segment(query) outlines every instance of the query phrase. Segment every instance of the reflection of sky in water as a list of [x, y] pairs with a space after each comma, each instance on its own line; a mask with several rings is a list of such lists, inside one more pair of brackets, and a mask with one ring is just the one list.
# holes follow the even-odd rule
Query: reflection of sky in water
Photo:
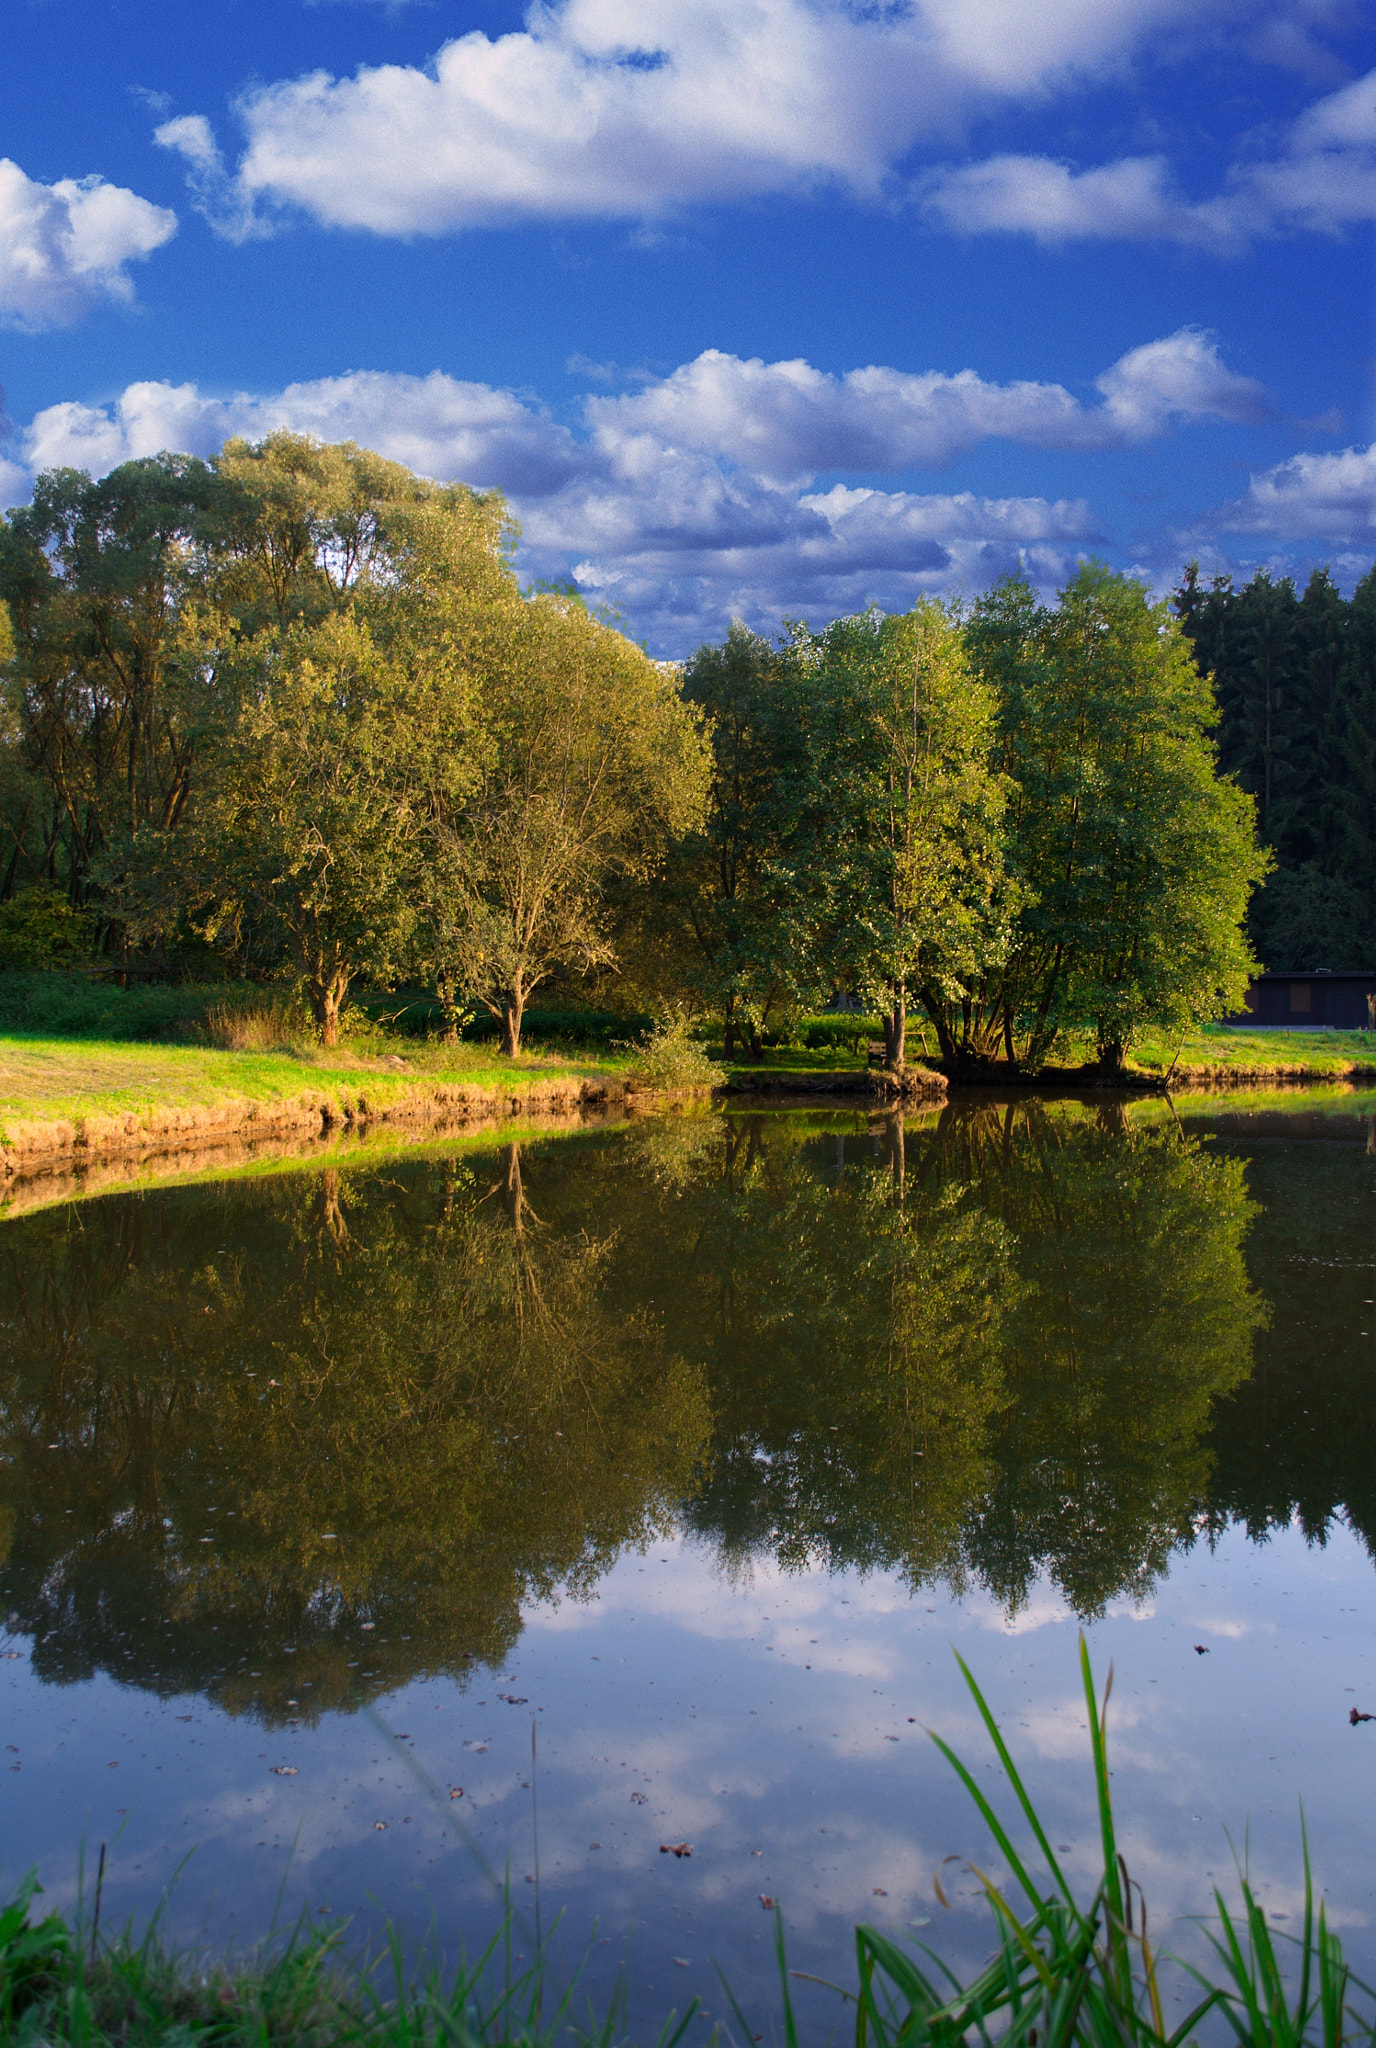
[[[581, 1955], [597, 1920], [587, 1986], [603, 1993], [625, 1955], [642, 2026], [695, 1991], [719, 2014], [718, 1961], [754, 2012], [773, 2012], [772, 1924], [759, 1895], [781, 1901], [794, 1967], [848, 1980], [852, 1923], [864, 1916], [973, 1963], [986, 1944], [983, 1918], [934, 1903], [931, 1876], [943, 1856], [993, 1854], [924, 1728], [935, 1727], [984, 1773], [985, 1746], [951, 1651], [958, 1648], [985, 1686], [1073, 1869], [1092, 1879], [1095, 1839], [1074, 1653], [1079, 1623], [1044, 1557], [1012, 1617], [968, 1570], [960, 1598], [938, 1579], [912, 1589], [893, 1567], [781, 1570], [770, 1545], [742, 1546], [741, 1442], [727, 1490], [704, 1486], [675, 1535], [621, 1552], [579, 1599], [525, 1593], [521, 1630], [499, 1661], [447, 1676], [430, 1641], [414, 1659], [379, 1610], [373, 1666], [403, 1665], [370, 1705], [294, 1725], [285, 1675], [267, 1714], [224, 1714], [199, 1691], [154, 1696], [141, 1629], [163, 1596], [135, 1576], [86, 1599], [83, 1640], [101, 1649], [61, 1687], [37, 1681], [18, 1630], [0, 1669], [8, 1769], [0, 1778], [6, 1879], [37, 1861], [54, 1901], [70, 1902], [77, 1842], [112, 1844], [106, 1916], [145, 1910], [188, 1850], [169, 1919], [178, 1936], [256, 1937], [272, 1918], [323, 1905], [372, 1926], [381, 1907], [421, 1934], [432, 1918], [449, 1952], [492, 1923], [481, 1863], [509, 1871], [517, 1909], [533, 1919], [532, 1776], [538, 1786], [542, 1918], [563, 1912], [562, 1953]], [[1213, 1150], [1247, 1159], [1249, 1193], [1266, 1205], [1245, 1244], [1249, 1269], [1273, 1307], [1250, 1383], [1218, 1407], [1196, 1527], [1214, 1510], [1214, 1537], [1177, 1551], [1140, 1600], [1116, 1594], [1086, 1629], [1098, 1673], [1115, 1666], [1111, 1737], [1123, 1840], [1157, 1928], [1205, 1908], [1249, 1825], [1252, 1869], [1273, 1912], [1297, 1911], [1301, 1793], [1320, 1882], [1358, 1962], [1376, 1966], [1369, 1850], [1376, 1729], [1348, 1725], [1352, 1704], [1376, 1710], [1376, 1585], [1366, 1544], [1342, 1518], [1341, 1477], [1371, 1463], [1371, 1161], [1357, 1120], [1248, 1123], [1230, 1118]], [[638, 1242], [613, 1286], [631, 1318], [670, 1287], [646, 1218], [685, 1200], [683, 1176], [663, 1190], [629, 1213]], [[528, 1200], [550, 1232], [580, 1228], [577, 1154], [545, 1148], [526, 1174]], [[801, 1409], [765, 1415], [775, 1479], [790, 1432], [819, 1425]], [[283, 1640], [265, 1615], [263, 1670], [290, 1672], [300, 1612]], [[33, 1507], [11, 1433], [6, 1498], [21, 1524]], [[1042, 1527], [1046, 1500], [1023, 1479], [1007, 1510]], [[1294, 1502], [1328, 1540], [1306, 1542]], [[687, 1841], [691, 1859], [661, 1854], [659, 1843]], [[716, 1498], [726, 1541], [704, 1522]], [[909, 1138], [908, 1184], [923, 1163]], [[1266, 1534], [1250, 1543], [1230, 1515]], [[884, 1146], [862, 1152], [886, 1173]]]

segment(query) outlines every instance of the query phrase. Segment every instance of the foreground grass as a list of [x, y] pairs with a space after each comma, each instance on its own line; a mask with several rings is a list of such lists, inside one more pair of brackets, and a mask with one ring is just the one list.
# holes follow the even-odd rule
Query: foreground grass
[[[855, 1983], [833, 1988], [854, 2031], [855, 2048], [1175, 2048], [1230, 2032], [1241, 2048], [1339, 2048], [1376, 2041], [1376, 1994], [1352, 1974], [1315, 1892], [1305, 1848], [1303, 1913], [1299, 1935], [1275, 1931], [1243, 1871], [1233, 1904], [1214, 1891], [1215, 1916], [1205, 1929], [1213, 1970], [1176, 1965], [1199, 1991], [1191, 2012], [1168, 2029], [1162, 1963], [1152, 1943], [1147, 1905], [1119, 1846], [1108, 1762], [1107, 1711], [1113, 1676], [1098, 1696], [1082, 1638], [1080, 1652], [1103, 1873], [1087, 1898], [1071, 1886], [987, 1703], [963, 1661], [961, 1667], [1012, 1799], [1006, 1818], [962, 1759], [936, 1737], [994, 1841], [1003, 1873], [998, 1880], [971, 1865], [991, 1914], [991, 1959], [964, 1983], [926, 1946], [905, 1947], [871, 1925], [857, 1926]], [[611, 2048], [625, 2039], [619, 2013], [579, 2018], [576, 1981], [556, 1987], [541, 1958], [513, 1975], [513, 1915], [474, 1966], [409, 1971], [395, 1939], [377, 1966], [349, 1963], [338, 1927], [324, 1934], [303, 1932], [241, 1966], [172, 1955], [150, 1933], [105, 1940], [92, 1928], [35, 1912], [36, 1881], [31, 1877], [0, 1913], [0, 2039], [65, 2048], [260, 2048], [271, 2042], [286, 2048], [497, 2048], [553, 2048], [568, 2041]], [[772, 2037], [800, 2048], [780, 1913], [775, 1912], [781, 2007]], [[696, 2012], [696, 2001], [660, 2029], [656, 2048], [677, 2048]], [[727, 1988], [742, 2044], [761, 2040]]]

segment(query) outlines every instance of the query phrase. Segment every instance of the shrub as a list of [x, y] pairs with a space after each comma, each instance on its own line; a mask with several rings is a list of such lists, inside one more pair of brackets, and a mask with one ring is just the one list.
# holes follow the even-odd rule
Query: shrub
[[26, 972], [71, 965], [90, 958], [92, 937], [91, 918], [72, 908], [63, 893], [47, 883], [40, 883], [0, 905], [0, 970]]
[[680, 1016], [662, 1019], [643, 1035], [626, 1070], [627, 1081], [646, 1087], [684, 1089], [709, 1089], [720, 1084], [722, 1077], [719, 1069], [692, 1034], [692, 1028], [688, 1020]]

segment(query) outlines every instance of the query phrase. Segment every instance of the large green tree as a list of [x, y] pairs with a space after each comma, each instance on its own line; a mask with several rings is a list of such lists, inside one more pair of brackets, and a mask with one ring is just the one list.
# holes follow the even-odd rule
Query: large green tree
[[459, 794], [438, 794], [426, 824], [426, 864], [415, 956], [444, 988], [465, 990], [499, 1022], [504, 1053], [519, 1053], [524, 1012], [533, 992], [554, 977], [577, 977], [614, 959], [609, 884], [642, 882], [653, 872], [669, 837], [693, 829], [700, 820], [707, 773], [706, 752], [697, 723], [679, 696], [672, 676], [618, 632], [560, 594], [538, 594], [510, 605], [502, 615], [483, 657], [472, 782]]
[[1132, 1037], [1148, 1024], [1177, 1027], [1239, 1007], [1254, 962], [1243, 932], [1249, 894], [1267, 867], [1255, 841], [1253, 801], [1216, 768], [1213, 698], [1167, 605], [1151, 603], [1141, 583], [1090, 563], [1066, 586], [1054, 611], [1038, 606], [1023, 582], [1006, 582], [976, 607], [970, 635], [977, 665], [1005, 695], [1006, 758], [1017, 787], [1009, 860], [1024, 897], [1015, 922], [1006, 1010], [1028, 1064], [1039, 1065], [1066, 1028], [1092, 1029], [1104, 1069], [1121, 1072]]
[[811, 738], [817, 755], [810, 854], [819, 871], [833, 870], [835, 898], [829, 938], [835, 963], [851, 987], [883, 1015], [887, 1062], [895, 1070], [904, 1066], [908, 1009], [915, 995], [933, 1019], [944, 1054], [957, 1054], [951, 1014], [974, 979], [1006, 948], [1007, 906], [1002, 853], [1003, 782], [992, 764], [996, 700], [990, 685], [971, 669], [957, 614], [928, 599], [906, 614], [887, 617], [875, 611], [837, 621], [813, 641], [807, 668], [815, 709]]

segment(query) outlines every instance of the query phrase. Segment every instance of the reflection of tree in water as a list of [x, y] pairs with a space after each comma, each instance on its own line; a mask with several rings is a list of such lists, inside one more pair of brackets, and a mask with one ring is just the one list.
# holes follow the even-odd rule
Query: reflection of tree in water
[[1262, 1205], [1246, 1249], [1250, 1269], [1276, 1302], [1274, 1318], [1258, 1340], [1256, 1370], [1215, 1412], [1210, 1440], [1216, 1463], [1209, 1518], [1211, 1533], [1239, 1521], [1257, 1541], [1295, 1521], [1311, 1542], [1324, 1543], [1335, 1526], [1349, 1526], [1376, 1557], [1376, 1278], [1376, 1117], [1367, 1115], [1322, 1113], [1239, 1119], [1234, 1133], [1225, 1125], [1218, 1144], [1245, 1147], [1249, 1183]]
[[612, 1238], [548, 1230], [525, 1197], [519, 1149], [511, 1146], [485, 1176], [430, 1165], [393, 1176], [336, 1174], [102, 1203], [37, 1219], [4, 1236], [3, 1482], [10, 1556], [3, 1597], [36, 1636], [34, 1666], [50, 1678], [78, 1678], [100, 1665], [165, 1690], [206, 1688], [225, 1706], [312, 1711], [435, 1670], [508, 1655], [525, 1597], [589, 1591], [623, 1546], [665, 1527], [708, 1428], [698, 1375], [668, 1352], [653, 1319], [605, 1298]]
[[1081, 1614], [1094, 1615], [1116, 1593], [1142, 1594], [1206, 1505], [1210, 1462], [1202, 1441], [1213, 1401], [1246, 1377], [1263, 1308], [1248, 1284], [1241, 1244], [1251, 1215], [1240, 1162], [1214, 1158], [1168, 1124], [1142, 1128], [1120, 1117], [1027, 1104], [1015, 1110], [961, 1103], [904, 1138], [895, 1126], [825, 1174], [819, 1147], [809, 1181], [790, 1171], [780, 1140], [742, 1134], [713, 1212], [711, 1374], [717, 1418], [711, 1476], [689, 1516], [735, 1555], [766, 1547], [788, 1565], [812, 1559], [900, 1568], [915, 1584], [938, 1573], [957, 1585], [973, 1577], [1014, 1608], [1045, 1569]]
[[1027, 1105], [959, 1107], [925, 1118], [691, 1117], [495, 1152], [470, 1165], [416, 1161], [105, 1200], [8, 1224], [0, 1238], [0, 1542], [10, 1546], [1, 1596], [35, 1638], [35, 1668], [57, 1680], [103, 1668], [159, 1690], [202, 1689], [231, 1709], [306, 1713], [365, 1698], [413, 1677], [509, 1656], [527, 1599], [588, 1592], [620, 1551], [683, 1517], [737, 1570], [755, 1556], [899, 1570], [911, 1584], [980, 1582], [1013, 1606], [1045, 1569], [1083, 1614], [1148, 1585], [1206, 1505], [1210, 1406], [1247, 1374], [1260, 1311], [1243, 1266], [1243, 1165], [1188, 1143], [1176, 1128]]

